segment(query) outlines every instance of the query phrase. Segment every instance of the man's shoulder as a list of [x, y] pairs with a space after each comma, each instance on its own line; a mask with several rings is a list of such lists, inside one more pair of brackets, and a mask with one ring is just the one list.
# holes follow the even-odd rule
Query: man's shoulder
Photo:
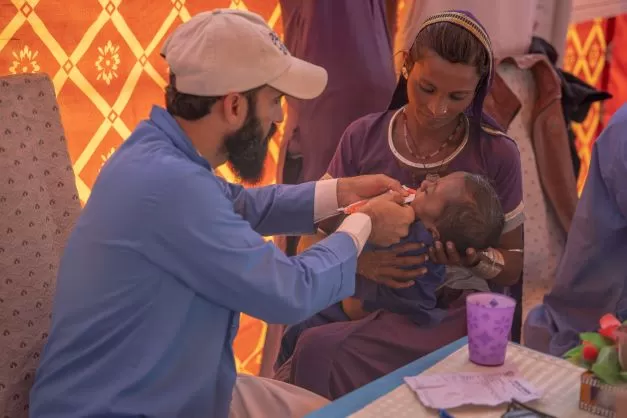
[[609, 167], [626, 166], [627, 164], [627, 104], [625, 104], [612, 116], [608, 124], [593, 145], [601, 165], [601, 170], [609, 173]]
[[619, 108], [610, 119], [607, 126], [606, 131], [614, 133], [618, 133], [618, 135], [611, 135], [614, 141], [623, 142], [627, 142], [627, 103]]
[[134, 199], [144, 196], [150, 196], [151, 200], [167, 199], [178, 194], [182, 191], [195, 187], [202, 188], [208, 191], [214, 187], [220, 188], [219, 183], [214, 174], [208, 169], [191, 160], [171, 142], [163, 132], [152, 127], [148, 124], [141, 124], [103, 167], [94, 187], [94, 192], [102, 191], [114, 191], [117, 195], [122, 194]]
[[617, 124], [627, 124], [627, 103], [625, 103], [619, 108], [611, 118], [609, 124], [611, 125], [616, 123]]

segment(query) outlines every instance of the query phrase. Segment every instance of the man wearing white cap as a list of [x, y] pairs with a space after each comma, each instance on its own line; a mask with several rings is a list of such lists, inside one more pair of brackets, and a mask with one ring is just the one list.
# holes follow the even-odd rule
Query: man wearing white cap
[[[231, 10], [219, 10], [199, 14], [179, 27], [165, 43], [162, 52], [171, 69], [170, 83], [166, 91], [166, 110], [156, 107], [104, 166], [67, 245], [60, 265], [51, 331], [31, 394], [30, 417], [279, 417], [302, 416], [328, 401], [296, 387], [256, 377], [237, 377], [232, 348], [240, 312], [274, 323], [296, 323], [353, 293], [357, 257], [367, 240], [386, 246], [405, 236], [414, 217], [412, 209], [403, 206], [401, 185], [385, 176], [368, 176], [308, 183], [297, 186], [273, 186], [249, 189], [223, 181], [213, 170], [227, 161], [243, 180], [254, 181], [260, 179], [269, 139], [283, 117], [280, 104], [282, 94], [305, 99], [320, 95], [326, 84], [326, 70], [293, 58], [265, 22], [256, 14]], [[337, 212], [338, 207], [376, 196], [358, 213], [347, 217], [335, 233], [299, 256], [288, 258], [261, 235], [313, 233], [314, 222]]]

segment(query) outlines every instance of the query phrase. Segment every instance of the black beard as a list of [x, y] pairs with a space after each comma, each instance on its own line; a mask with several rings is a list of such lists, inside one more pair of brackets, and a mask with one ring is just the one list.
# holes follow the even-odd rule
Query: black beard
[[268, 133], [264, 136], [259, 118], [256, 115], [254, 103], [251, 103], [250, 109], [245, 122], [239, 130], [226, 136], [224, 143], [225, 148], [228, 154], [228, 159], [236, 175], [244, 181], [251, 184], [256, 184], [261, 180], [269, 142], [277, 129], [275, 124], [272, 124]]

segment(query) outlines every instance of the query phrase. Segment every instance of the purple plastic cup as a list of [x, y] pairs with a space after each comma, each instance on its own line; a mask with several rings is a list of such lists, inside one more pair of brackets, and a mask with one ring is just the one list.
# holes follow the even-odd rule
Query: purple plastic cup
[[466, 300], [467, 317], [468, 344], [470, 361], [476, 364], [486, 366], [499, 366], [504, 363], [516, 304], [515, 300], [502, 294], [492, 293], [475, 293], [468, 296]]

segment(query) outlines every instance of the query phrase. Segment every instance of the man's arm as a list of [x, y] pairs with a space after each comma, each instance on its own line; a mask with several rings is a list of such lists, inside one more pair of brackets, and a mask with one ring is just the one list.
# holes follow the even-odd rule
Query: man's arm
[[337, 180], [324, 180], [316, 182], [310, 182], [298, 185], [276, 185], [246, 189], [242, 186], [229, 183], [227, 185], [233, 198], [234, 210], [246, 220], [257, 233], [267, 236], [272, 235], [295, 235], [310, 234], [315, 231], [314, 223], [318, 220], [333, 214], [338, 209], [337, 192]]
[[297, 257], [286, 257], [276, 246], [266, 241], [251, 228], [251, 224], [234, 211], [215, 177], [208, 173], [196, 172], [163, 188], [163, 195], [157, 200], [152, 214], [158, 226], [146, 240], [145, 254], [151, 261], [170, 273], [205, 299], [233, 310], [243, 312], [271, 323], [296, 323], [353, 293], [357, 255], [370, 233], [370, 217], [359, 213], [346, 220], [357, 224], [340, 227], [349, 231], [335, 233]]

